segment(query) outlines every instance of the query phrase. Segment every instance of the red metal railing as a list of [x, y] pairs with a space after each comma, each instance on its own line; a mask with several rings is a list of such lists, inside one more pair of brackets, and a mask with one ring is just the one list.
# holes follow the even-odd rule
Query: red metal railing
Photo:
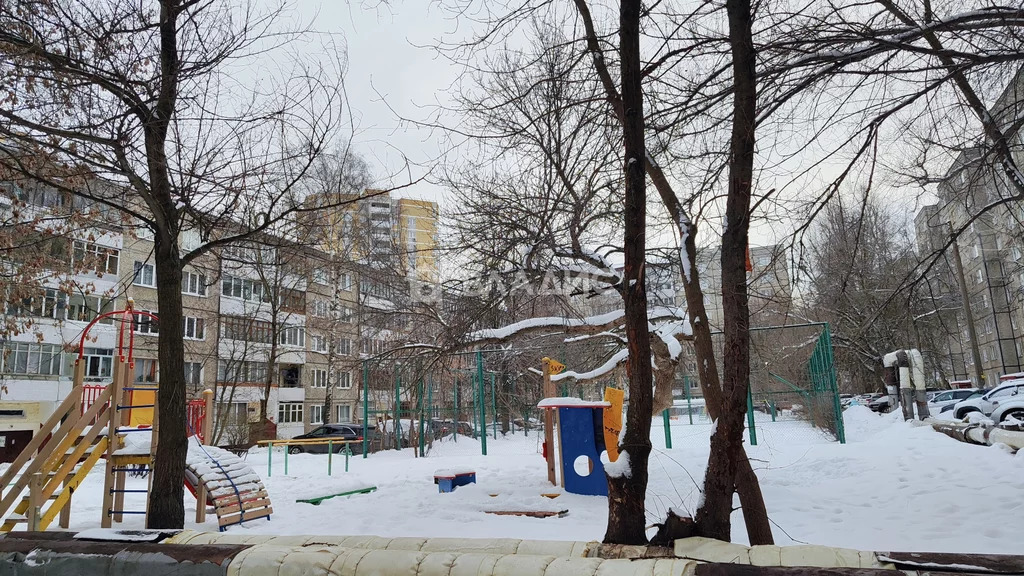
[[206, 414], [206, 404], [204, 400], [199, 399], [189, 400], [186, 409], [186, 418], [188, 425], [187, 435], [191, 436], [194, 435], [198, 437], [200, 441], [205, 443], [206, 439], [203, 436], [203, 424]]
[[84, 414], [95, 402], [98, 397], [100, 396], [107, 386], [105, 385], [93, 385], [87, 384], [82, 386], [82, 398], [80, 414]]

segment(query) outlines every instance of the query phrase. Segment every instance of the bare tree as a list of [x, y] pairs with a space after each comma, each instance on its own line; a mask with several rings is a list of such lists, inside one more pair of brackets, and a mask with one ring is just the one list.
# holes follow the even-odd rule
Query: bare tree
[[[206, 1], [162, 0], [156, 7], [123, 0], [97, 0], [85, 3], [50, 0], [43, 2], [11, 1], [0, 6], [0, 76], [3, 80], [0, 135], [20, 149], [20, 155], [2, 154], [5, 166], [61, 190], [107, 205], [148, 226], [154, 233], [159, 306], [163, 329], [159, 360], [164, 378], [158, 393], [162, 419], [148, 520], [152, 528], [181, 528], [184, 520], [182, 479], [186, 447], [180, 279], [183, 265], [214, 248], [271, 229], [304, 209], [297, 183], [334, 138], [341, 123], [343, 58], [327, 39], [320, 62], [306, 57], [283, 65], [281, 74], [271, 75], [260, 66], [260, 88], [234, 82], [225, 68], [274, 57], [303, 31], [289, 26], [282, 6], [261, 12], [246, 2], [228, 4]], [[202, 241], [197, 248], [183, 252], [178, 242], [184, 230], [195, 230]], [[25, 159], [47, 158], [48, 171]], [[212, 231], [227, 227], [234, 232], [216, 237]]]

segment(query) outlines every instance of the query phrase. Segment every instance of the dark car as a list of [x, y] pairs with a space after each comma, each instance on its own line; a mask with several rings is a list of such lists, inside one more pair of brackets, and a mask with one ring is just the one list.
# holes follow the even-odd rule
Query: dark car
[[[308, 433], [297, 436], [293, 439], [300, 440], [332, 440], [339, 441], [339, 444], [331, 446], [335, 453], [342, 453], [346, 445], [343, 441], [358, 441], [347, 445], [353, 454], [362, 454], [362, 425], [347, 423], [339, 424], [329, 424], [321, 426]], [[328, 450], [328, 443], [322, 444], [300, 445], [289, 446], [288, 450], [290, 454], [307, 453], [326, 454]]]
[[885, 413], [889, 412], [892, 408], [890, 404], [890, 397], [887, 395], [881, 395], [868, 403], [868, 408], [874, 412]]

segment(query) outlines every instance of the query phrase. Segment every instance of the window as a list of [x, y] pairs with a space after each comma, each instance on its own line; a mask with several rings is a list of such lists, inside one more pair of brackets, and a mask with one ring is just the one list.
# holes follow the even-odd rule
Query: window
[[136, 224], [133, 230], [134, 230], [135, 234], [138, 239], [149, 240], [153, 240], [155, 236], [154, 231], [150, 228], [148, 224], [141, 220], [136, 220]]
[[351, 340], [344, 338], [337, 340], [336, 350], [336, 354], [346, 356], [351, 354]]
[[185, 294], [199, 296], [207, 296], [207, 286], [206, 279], [204, 275], [192, 272], [184, 272], [182, 279], [182, 293]]
[[987, 295], [986, 294], [982, 294], [982, 306], [985, 310], [989, 308], [989, 300]]
[[222, 280], [222, 295], [230, 297], [239, 298], [246, 301], [257, 302], [270, 302], [270, 293], [260, 281], [256, 281], [225, 274]]
[[326, 388], [327, 384], [328, 373], [327, 370], [315, 369], [311, 371], [311, 383], [312, 387], [317, 388]]
[[204, 331], [204, 319], [195, 317], [183, 317], [183, 330], [185, 339], [194, 340], [203, 340], [205, 336]]
[[345, 322], [351, 322], [354, 315], [354, 311], [348, 307], [343, 306], [338, 309], [337, 316], [338, 320]]
[[303, 347], [305, 344], [305, 331], [304, 327], [287, 327], [282, 330], [280, 340], [280, 345], [289, 346]]
[[342, 423], [343, 422], [349, 422], [351, 419], [351, 406], [347, 405], [336, 405], [336, 411], [337, 417], [336, 422]]
[[229, 426], [242, 424], [248, 422], [248, 407], [246, 402], [234, 402], [230, 403], [224, 402], [218, 402], [215, 408], [217, 416], [217, 422], [223, 422]]
[[186, 385], [192, 388], [199, 388], [203, 384], [202, 375], [202, 363], [196, 362], [184, 362], [185, 381]]
[[311, 338], [311, 350], [315, 352], [326, 353], [328, 352], [328, 346], [327, 337], [323, 336], [313, 335]]
[[983, 274], [982, 270], [979, 269], [975, 271], [974, 280], [975, 284], [981, 284], [983, 281]]
[[87, 348], [84, 349], [83, 358], [85, 365], [86, 378], [93, 381], [109, 378], [112, 376], [113, 354], [113, 349]]
[[156, 287], [156, 277], [154, 265], [136, 261], [134, 264], [134, 271], [133, 284], [146, 287]]
[[30, 342], [8, 342], [3, 346], [2, 355], [3, 372], [11, 374], [40, 375], [59, 375], [61, 368], [62, 351], [59, 345]]
[[310, 416], [310, 424], [323, 424], [323, 405], [311, 405], [309, 410]]
[[312, 278], [313, 282], [319, 284], [324, 285], [328, 285], [330, 282], [330, 274], [328, 270], [323, 268], [315, 268], [312, 272]]
[[[101, 314], [114, 311], [114, 300], [98, 296], [90, 295], [72, 294], [68, 299], [68, 306], [66, 315], [68, 320], [86, 322], [91, 321]], [[109, 324], [113, 323], [113, 318], [105, 318], [99, 322]]]
[[101, 246], [91, 242], [79, 241], [74, 241], [73, 245], [72, 264], [73, 269], [82, 269], [88, 271], [93, 271], [99, 274], [117, 274], [119, 266], [119, 250], [112, 248]]
[[252, 362], [236, 360], [228, 360], [220, 359], [218, 363], [217, 382], [265, 382], [267, 377], [267, 364], [264, 362]]
[[312, 303], [311, 310], [310, 312], [312, 316], [320, 318], [326, 318], [329, 313], [330, 305], [325, 301], [321, 300], [317, 300]]
[[351, 377], [351, 373], [347, 371], [342, 371], [337, 374], [336, 383], [336, 388], [346, 389], [350, 389], [352, 386]]
[[221, 323], [221, 337], [227, 339], [246, 341], [250, 342], [268, 344], [273, 343], [273, 325], [269, 322], [242, 317], [235, 317], [227, 316], [222, 318]]
[[305, 293], [301, 291], [285, 288], [281, 288], [279, 292], [279, 303], [282, 310], [302, 313], [305, 312]]
[[990, 399], [1003, 398], [1008, 397], [1016, 393], [1017, 387], [1013, 386], [1009, 386], [1003, 389], [999, 389], [990, 394], [987, 399], [992, 400]]
[[[157, 335], [159, 332], [158, 322], [149, 316], [143, 315], [135, 315], [133, 318], [133, 330], [137, 333], [142, 334]], [[142, 312], [152, 313], [152, 311], [146, 310], [139, 310]]]
[[351, 291], [354, 285], [351, 274], [346, 273], [342, 273], [339, 278], [339, 286], [340, 290], [345, 291]]
[[135, 361], [135, 372], [134, 383], [157, 383], [158, 379], [158, 364], [156, 359], [143, 359], [137, 358]]
[[1021, 251], [1019, 247], [1015, 246], [1012, 249], [1012, 256], [1013, 260], [1018, 261], [1021, 259]]
[[55, 289], [46, 289], [34, 296], [8, 303], [7, 314], [11, 316], [29, 316], [62, 319], [66, 305], [66, 299], [63, 293]]
[[303, 404], [300, 402], [283, 402], [278, 404], [278, 423], [303, 423]]

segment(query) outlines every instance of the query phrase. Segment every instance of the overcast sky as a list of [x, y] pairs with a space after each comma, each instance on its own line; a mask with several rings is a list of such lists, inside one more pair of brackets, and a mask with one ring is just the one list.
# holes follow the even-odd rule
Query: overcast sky
[[[410, 172], [398, 173], [405, 165], [403, 154], [421, 166], [427, 164], [438, 152], [437, 137], [428, 130], [402, 123], [400, 117], [426, 119], [429, 113], [424, 107], [444, 100], [446, 89], [455, 78], [455, 71], [449, 63], [435, 57], [429, 48], [416, 46], [430, 46], [442, 33], [453, 30], [453, 22], [426, 0], [412, 0], [389, 6], [369, 7], [370, 2], [331, 0], [300, 0], [297, 4], [300, 18], [318, 30], [341, 34], [347, 47], [349, 65], [346, 83], [350, 104], [356, 116], [355, 149], [369, 161], [382, 186], [394, 185], [409, 181]], [[441, 200], [441, 189], [422, 182], [399, 195]], [[412, 167], [411, 177], [416, 178], [422, 174], [423, 167]]]
[[[355, 115], [355, 149], [369, 161], [380, 186], [400, 185], [421, 176], [439, 153], [438, 136], [424, 128], [401, 122], [401, 117], [428, 120], [434, 104], [447, 101], [449, 86], [457, 79], [458, 69], [448, 61], [436, 56], [430, 47], [445, 35], [463, 36], [466, 32], [466, 21], [457, 22], [429, 0], [408, 0], [392, 2], [390, 6], [376, 0], [299, 0], [295, 5], [298, 19], [317, 30], [339, 35], [347, 46], [348, 68], [346, 83], [350, 105]], [[790, 228], [776, 219], [759, 223], [751, 232], [753, 244], [768, 244], [782, 240]], [[400, 196], [420, 197], [443, 202], [444, 190], [424, 182], [399, 192]], [[911, 218], [919, 200], [915, 196], [904, 209], [907, 219]], [[408, 172], [401, 171], [407, 164], [403, 156], [407, 156], [412, 164]], [[771, 145], [770, 136], [762, 142]]]

